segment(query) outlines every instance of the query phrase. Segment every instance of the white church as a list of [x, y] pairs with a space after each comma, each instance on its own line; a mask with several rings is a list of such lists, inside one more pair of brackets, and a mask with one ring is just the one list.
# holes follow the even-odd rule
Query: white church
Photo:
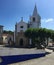
[[29, 39], [25, 37], [24, 32], [29, 28], [40, 28], [41, 26], [41, 18], [39, 14], [38, 13], [36, 5], [35, 4], [34, 10], [32, 16], [28, 17], [30, 18], [28, 23], [26, 23], [23, 19], [23, 17], [22, 17], [20, 22], [15, 24], [15, 29], [14, 38], [15, 46], [20, 47], [26, 47], [31, 44], [31, 40], [29, 40]]

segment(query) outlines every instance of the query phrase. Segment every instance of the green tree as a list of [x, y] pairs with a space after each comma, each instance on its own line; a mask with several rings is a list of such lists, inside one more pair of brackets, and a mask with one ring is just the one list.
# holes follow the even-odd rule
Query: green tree
[[8, 31], [4, 30], [3, 33], [9, 34], [13, 34], [13, 31]]
[[54, 30], [52, 30], [51, 33], [51, 38], [54, 43]]
[[[54, 37], [52, 33], [52, 30], [44, 28], [34, 28], [36, 29], [29, 28], [27, 31], [26, 29], [25, 36], [32, 39], [32, 43], [35, 47], [36, 43], [38, 46], [42, 45], [46, 45], [44, 46], [48, 45], [48, 39], [51, 38], [54, 40]], [[47, 43], [44, 42], [47, 40]]]
[[51, 39], [51, 30], [47, 29], [46, 30], [46, 35], [47, 45], [48, 47], [48, 41], [50, 37]]

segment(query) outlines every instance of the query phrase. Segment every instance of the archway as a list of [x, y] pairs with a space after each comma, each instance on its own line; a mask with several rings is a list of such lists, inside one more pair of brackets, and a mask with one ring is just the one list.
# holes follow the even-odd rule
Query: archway
[[20, 39], [20, 44], [19, 42], [20, 46], [23, 46], [23, 39]]

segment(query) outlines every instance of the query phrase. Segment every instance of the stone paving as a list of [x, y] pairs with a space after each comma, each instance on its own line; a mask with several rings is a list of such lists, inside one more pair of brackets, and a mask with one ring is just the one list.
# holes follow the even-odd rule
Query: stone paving
[[52, 54], [47, 55], [44, 57], [36, 59], [33, 59], [22, 62], [11, 64], [8, 65], [54, 65], [54, 52], [50, 53]]
[[36, 54], [40, 53], [44, 53], [46, 52], [42, 49], [41, 51], [41, 49], [37, 50], [36, 48], [26, 49], [28, 48], [12, 48], [4, 47], [0, 47], [0, 56], [6, 56], [10, 55], [8, 56], [12, 55], [16, 55], [29, 54]]
[[[45, 57], [42, 57], [43, 58], [31, 59], [31, 60], [23, 61], [23, 62], [13, 63], [13, 64], [9, 64], [9, 65], [54, 65], [54, 52], [51, 53], [52, 54], [46, 55]], [[10, 52], [16, 53], [13, 50], [18, 51], [19, 49], [17, 49], [16, 48], [14, 49], [12, 48], [10, 49], [10, 48], [5, 48], [6, 47], [0, 46], [0, 55], [2, 55], [3, 52], [6, 55], [6, 54], [10, 54], [10, 53], [6, 53], [7, 51], [9, 52], [8, 50], [12, 50]], [[0, 59], [0, 62], [3, 61]], [[29, 52], [34, 49], [32, 49]], [[20, 52], [23, 52], [24, 50]], [[3, 50], [3, 49], [5, 49]], [[35, 49], [35, 50], [37, 50]], [[28, 49], [27, 49], [28, 50]], [[2, 50], [3, 50], [3, 51]], [[5, 50], [5, 51], [4, 50]]]

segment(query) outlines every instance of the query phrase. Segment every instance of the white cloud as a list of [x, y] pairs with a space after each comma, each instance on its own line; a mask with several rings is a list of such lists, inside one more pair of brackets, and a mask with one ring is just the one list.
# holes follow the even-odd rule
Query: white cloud
[[54, 19], [52, 18], [48, 18], [50, 19], [42, 19], [41, 22], [54, 22]]

